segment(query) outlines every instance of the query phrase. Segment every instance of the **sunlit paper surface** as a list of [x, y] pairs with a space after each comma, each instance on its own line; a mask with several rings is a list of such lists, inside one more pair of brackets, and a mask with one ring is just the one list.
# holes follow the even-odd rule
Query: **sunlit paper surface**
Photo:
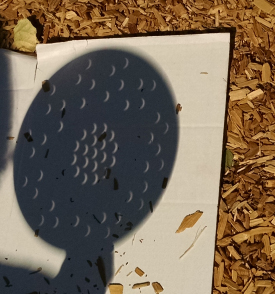
[[[10, 122], [6, 130], [0, 131], [7, 143], [3, 152], [5, 157], [1, 164], [0, 197], [1, 206], [0, 211], [0, 273], [9, 279], [11, 287], [7, 282], [0, 284], [0, 291], [6, 293], [28, 293], [33, 291], [66, 293], [79, 293], [78, 286], [82, 293], [108, 293], [108, 287], [104, 288], [96, 266], [98, 256], [109, 256], [106, 266], [106, 283], [121, 283], [124, 287], [124, 293], [154, 293], [152, 285], [136, 290], [132, 289], [133, 284], [144, 282], [158, 282], [164, 287], [164, 293], [211, 293], [213, 262], [222, 151], [230, 38], [229, 33], [193, 35], [125, 38], [77, 41], [37, 46], [37, 58], [9, 54], [5, 51], [0, 53], [6, 56], [6, 70], [12, 79], [2, 77], [1, 90], [3, 103], [8, 97], [10, 104], [3, 104], [7, 111], [5, 120]], [[21, 199], [27, 196], [21, 188], [29, 183], [20, 172], [28, 172], [38, 183], [46, 180], [42, 162], [40, 170], [28, 168], [29, 161], [24, 154], [29, 144], [22, 134], [22, 126], [26, 126], [28, 109], [39, 108], [49, 99], [53, 101], [67, 81], [73, 81], [80, 93], [73, 95], [79, 103], [73, 106], [84, 111], [87, 103], [94, 105], [86, 91], [81, 89], [83, 73], [74, 70], [63, 72], [64, 76], [59, 78], [59, 86], [44, 94], [41, 90], [42, 81], [47, 80], [74, 59], [84, 62], [83, 56], [92, 52], [113, 53], [116, 60], [99, 55], [103, 60], [97, 64], [88, 60], [83, 72], [91, 70], [99, 78], [91, 81], [90, 89], [101, 84], [101, 89], [95, 96], [99, 99], [103, 92], [103, 108], [108, 108], [113, 96], [122, 99], [117, 92], [126, 90], [121, 111], [125, 115], [138, 105], [135, 115], [141, 124], [140, 131], [150, 147], [156, 144], [153, 158], [137, 166], [141, 173], [130, 177], [127, 184], [119, 177], [117, 195], [122, 190], [131, 194], [124, 199], [139, 203], [130, 207], [129, 217], [137, 215], [135, 226], [123, 235], [108, 242], [94, 234], [94, 240], [105, 249], [102, 254], [84, 245], [94, 242], [72, 237], [72, 243], [81, 244], [84, 252], [74, 265], [74, 276], [68, 271], [63, 271], [62, 264], [70, 269], [69, 252], [61, 239], [55, 246], [55, 234], [35, 237], [35, 230], [41, 227], [35, 227], [30, 216], [38, 214], [39, 207], [34, 205], [34, 214], [31, 209], [32, 203], [25, 209], [26, 203]], [[178, 234], [174, 233], [185, 216], [199, 210], [204, 213], [194, 227]], [[44, 205], [49, 205], [48, 212], [38, 224], [47, 223], [53, 201], [59, 199], [60, 191], [49, 191], [49, 185], [56, 187], [49, 175]], [[77, 192], [84, 190], [90, 177], [84, 172], [93, 160], [87, 160], [85, 149], [82, 156], [83, 167], [73, 175], [83, 174]], [[79, 225], [85, 218], [77, 212], [72, 226], [88, 235], [93, 235], [93, 222]], [[93, 212], [103, 227], [114, 229], [110, 224], [112, 209], [97, 213]], [[67, 102], [70, 91], [64, 98], [59, 94], [61, 117], [57, 122], [57, 132], [61, 132], [65, 122], [62, 117], [63, 101]], [[112, 176], [105, 195], [106, 201], [115, 194], [113, 180], [117, 176]], [[206, 227], [194, 246], [183, 258], [179, 258], [191, 244], [199, 231]], [[131, 69], [132, 61], [145, 65], [145, 69], [132, 70], [128, 76], [124, 70]], [[97, 138], [105, 131], [106, 127], [98, 125], [102, 118], [98, 115]], [[153, 194], [153, 214], [149, 202], [144, 197], [147, 192]], [[170, 167], [163, 177], [163, 159], [169, 159]], [[80, 127], [79, 143], [86, 138], [87, 129]], [[159, 132], [170, 135], [169, 140], [177, 147], [170, 147], [166, 139], [159, 136]], [[46, 130], [51, 130], [52, 122], [42, 118], [40, 123], [43, 130], [44, 119], [47, 124]], [[38, 186], [32, 183], [35, 200], [39, 199]], [[133, 271], [137, 267], [141, 268], [146, 274], [140, 277]], [[122, 120], [117, 127], [119, 131], [129, 130], [125, 125]], [[168, 106], [160, 99], [165, 93], [171, 102]], [[103, 112], [112, 117], [111, 122], [117, 125], [116, 114]], [[97, 203], [101, 209], [101, 191], [97, 190]], [[57, 217], [51, 231], [65, 219]], [[182, 109], [177, 115], [173, 107], [181, 103]], [[76, 128], [92, 118], [76, 121]], [[124, 156], [111, 168], [119, 166], [118, 176]], [[93, 209], [93, 204], [84, 204], [84, 211]], [[123, 77], [135, 84], [131, 87], [125, 84]], [[112, 138], [112, 127], [108, 126], [106, 134]], [[45, 139], [42, 135], [42, 142], [34, 149], [42, 149]], [[163, 178], [168, 178], [167, 187], [162, 189]], [[31, 157], [37, 157], [30, 141]], [[150, 184], [160, 184], [159, 190], [152, 189]], [[70, 114], [65, 104], [64, 120]], [[15, 146], [18, 139], [18, 145], [26, 146], [22, 151]], [[71, 232], [65, 228], [65, 242]], [[77, 167], [73, 150], [71, 162]], [[116, 146], [116, 133], [110, 144]], [[28, 275], [39, 268], [43, 268], [39, 273]], [[149, 121], [153, 116], [153, 128], [147, 120], [149, 113]], [[83, 259], [89, 260], [94, 267], [89, 266]], [[101, 62], [103, 66], [103, 80], [99, 79], [102, 70]], [[14, 136], [15, 140], [6, 140], [7, 136]], [[138, 213], [142, 208], [145, 212], [140, 217]], [[88, 267], [88, 273], [78, 272]], [[171, 118], [166, 108], [174, 113]], [[36, 97], [37, 107], [32, 107]], [[133, 151], [127, 151], [126, 159]], [[120, 202], [113, 207], [121, 208]], [[114, 276], [121, 265], [120, 273]], [[140, 147], [135, 144], [131, 150]], [[30, 276], [37, 280], [30, 282]], [[91, 134], [95, 127], [91, 124]], [[132, 167], [130, 175], [136, 171]], [[108, 119], [103, 118], [103, 125]], [[13, 172], [20, 169], [19, 174]], [[114, 224], [118, 222], [114, 216]], [[157, 103], [150, 102], [152, 98]], [[13, 179], [16, 175], [18, 182]], [[89, 254], [91, 250], [96, 254]], [[55, 134], [57, 142], [59, 137]]]

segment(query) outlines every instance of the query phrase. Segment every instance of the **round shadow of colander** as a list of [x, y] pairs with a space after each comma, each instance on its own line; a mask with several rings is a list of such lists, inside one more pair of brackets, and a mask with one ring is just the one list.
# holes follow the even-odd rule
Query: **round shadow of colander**
[[173, 96], [163, 76], [157, 69], [144, 59], [127, 52], [115, 50], [103, 50], [93, 52], [79, 57], [66, 65], [47, 81], [31, 105], [22, 124], [15, 154], [14, 176], [16, 193], [20, 207], [25, 218], [34, 231], [38, 231], [41, 238], [55, 246], [66, 250], [67, 257], [58, 276], [53, 280], [58, 293], [74, 293], [86, 291], [101, 293], [113, 274], [113, 246], [115, 242], [134, 234], [134, 229], [153, 213], [169, 182], [175, 159], [178, 139], [178, 127]]

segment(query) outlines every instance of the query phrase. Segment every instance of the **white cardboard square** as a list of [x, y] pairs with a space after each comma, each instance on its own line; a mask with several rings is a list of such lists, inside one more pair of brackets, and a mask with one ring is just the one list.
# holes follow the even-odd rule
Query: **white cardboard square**
[[[17, 138], [26, 113], [40, 89], [43, 80], [48, 80], [58, 70], [72, 60], [90, 52], [98, 50], [123, 50], [147, 60], [166, 79], [174, 97], [174, 102], [182, 105], [183, 109], [178, 115], [178, 131], [179, 137], [176, 158], [168, 184], [159, 203], [154, 208], [154, 212], [126, 238], [115, 244], [113, 255], [112, 275], [124, 264], [117, 276], [109, 276], [108, 283], [120, 283], [124, 285], [124, 293], [139, 293], [131, 288], [133, 284], [146, 281], [161, 283], [164, 288], [164, 293], [210, 293], [212, 285], [214, 247], [223, 139], [230, 40], [230, 35], [226, 33], [212, 34], [164, 36], [90, 40], [41, 45], [37, 45], [37, 66], [35, 70], [36, 60], [25, 56], [21, 59], [11, 56], [14, 66], [10, 69], [12, 77], [21, 77], [14, 80], [14, 85], [4, 92], [10, 94], [13, 104], [11, 114], [12, 127], [9, 133]], [[58, 275], [62, 264], [66, 259], [66, 251], [51, 244], [38, 237], [34, 237], [34, 232], [29, 226], [21, 212], [14, 188], [13, 170], [14, 170], [12, 158], [16, 145], [15, 141], [9, 141], [7, 151], [10, 158], [1, 174], [0, 189], [0, 222], [2, 226], [0, 230], [0, 264], [0, 271], [7, 272], [3, 267], [19, 267], [33, 271], [42, 266], [41, 274], [50, 279]], [[183, 218], [198, 210], [203, 211], [203, 215], [194, 227], [179, 234], [175, 233]], [[206, 226], [206, 228], [192, 249], [182, 259], [178, 259], [193, 241], [198, 230]], [[140, 277], [133, 272], [130, 276], [126, 275], [137, 266], [144, 270], [147, 276]], [[16, 286], [14, 281], [13, 286], [8, 289], [0, 287], [1, 292], [16, 293]], [[140, 293], [155, 293], [151, 285], [141, 289]], [[22, 70], [22, 63], [25, 63], [24, 70], [28, 69], [28, 75], [21, 74]], [[63, 288], [58, 288], [57, 292], [63, 293]], [[75, 290], [69, 292], [74, 293], [79, 291]], [[41, 283], [37, 283], [37, 290]]]

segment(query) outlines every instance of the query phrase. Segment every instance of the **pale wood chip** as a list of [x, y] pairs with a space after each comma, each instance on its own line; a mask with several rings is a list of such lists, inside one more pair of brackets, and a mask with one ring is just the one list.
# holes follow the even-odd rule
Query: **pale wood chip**
[[251, 281], [251, 282], [245, 285], [247, 286], [244, 292], [242, 293], [247, 294], [251, 294], [253, 292], [254, 288], [255, 287], [254, 282]]
[[229, 94], [230, 96], [230, 100], [233, 101], [241, 100], [241, 99], [245, 98], [250, 91], [249, 90], [245, 88], [246, 89], [241, 89], [233, 91], [232, 90]]
[[239, 244], [248, 239], [252, 236], [261, 234], [270, 233], [276, 230], [275, 229], [274, 227], [259, 227], [257, 228], [251, 229], [251, 230], [234, 235], [232, 238], [235, 242]]
[[219, 219], [217, 229], [217, 239], [219, 240], [223, 238], [224, 232], [225, 230], [228, 217], [228, 213], [224, 212], [221, 210], [219, 210]]
[[262, 249], [262, 253], [263, 252], [268, 256], [270, 255], [271, 251], [271, 249], [269, 237], [268, 235], [264, 235], [262, 239], [263, 245], [264, 243], [264, 248]]
[[173, 5], [173, 10], [178, 17], [182, 17], [186, 15], [187, 15], [188, 12], [182, 3], [180, 3], [178, 4], [174, 6]]
[[268, 63], [264, 63], [266, 64], [263, 64], [262, 73], [262, 81], [265, 82], [270, 82], [271, 80], [271, 69], [269, 64]]
[[272, 165], [268, 166], [262, 169], [265, 171], [271, 173], [275, 175], [275, 166], [270, 166]]
[[254, 0], [254, 5], [255, 5], [262, 10], [267, 13], [269, 13], [273, 12], [274, 8], [274, 5], [266, 0]]
[[168, 26], [167, 25], [165, 21], [162, 16], [161, 16], [159, 12], [156, 8], [152, 8], [152, 10], [155, 16], [160, 24], [161, 25], [164, 27]]
[[249, 93], [248, 95], [247, 93], [247, 98], [250, 100], [252, 100], [265, 93], [260, 89], [258, 89], [254, 91]]
[[255, 282], [255, 286], [258, 287], [271, 287], [272, 285], [272, 284], [271, 280], [256, 280]]
[[222, 194], [222, 198], [225, 198], [235, 190], [239, 187], [239, 183], [237, 183], [234, 185], [228, 190]]
[[227, 246], [227, 248], [229, 251], [231, 256], [232, 256], [237, 260], [241, 259], [241, 257], [238, 253], [233, 246]]
[[220, 287], [223, 279], [224, 271], [224, 265], [225, 267], [224, 261], [222, 261], [219, 266], [218, 269], [218, 280], [216, 284], [215, 282], [215, 286], [217, 287]]
[[262, 65], [257, 63], [249, 63], [247, 67], [254, 70], [261, 71], [262, 71]]

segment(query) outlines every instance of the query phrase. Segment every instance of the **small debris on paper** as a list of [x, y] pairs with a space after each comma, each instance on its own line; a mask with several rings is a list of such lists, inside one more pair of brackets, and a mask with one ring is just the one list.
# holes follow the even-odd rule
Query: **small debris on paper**
[[100, 255], [97, 260], [96, 264], [98, 268], [98, 271], [99, 273], [104, 286], [106, 287], [106, 274], [104, 262], [103, 258]]
[[50, 91], [50, 84], [48, 80], [44, 80], [43, 82], [42, 80], [42, 88], [44, 92], [46, 92]]
[[29, 132], [25, 132], [27, 133], [24, 133], [24, 135], [28, 142], [32, 142], [33, 140], [33, 139]]
[[112, 283], [113, 284], [109, 284], [109, 288], [110, 294], [123, 294], [123, 286], [122, 284]]
[[181, 104], [178, 103], [176, 107], [176, 114], [178, 114], [182, 109], [182, 108]]
[[118, 269], [115, 274], [115, 276], [119, 273], [124, 265], [122, 264]]
[[152, 285], [156, 294], [159, 294], [160, 293], [164, 290], [160, 283], [156, 282], [153, 282]]
[[138, 267], [137, 268], [136, 266], [135, 271], [140, 277], [144, 275], [146, 273], [143, 271]]
[[201, 211], [196, 211], [195, 213], [188, 215], [184, 218], [179, 227], [176, 231], [176, 233], [180, 233], [184, 231], [186, 228], [190, 228], [194, 226], [195, 224], [199, 219], [202, 216], [203, 212]]
[[167, 187], [168, 179], [169, 178], [165, 178], [163, 179], [162, 188], [165, 189]]
[[150, 282], [144, 282], [142, 283], [138, 283], [133, 285], [132, 288], [132, 289], [136, 289], [148, 286], [150, 285]]
[[131, 271], [125, 276], [129, 276], [133, 271]]
[[207, 226], [205, 226], [205, 227], [201, 229], [199, 233], [198, 234], [198, 230], [197, 232], [194, 240], [190, 247], [178, 258], [180, 259], [193, 247], [200, 236]]

